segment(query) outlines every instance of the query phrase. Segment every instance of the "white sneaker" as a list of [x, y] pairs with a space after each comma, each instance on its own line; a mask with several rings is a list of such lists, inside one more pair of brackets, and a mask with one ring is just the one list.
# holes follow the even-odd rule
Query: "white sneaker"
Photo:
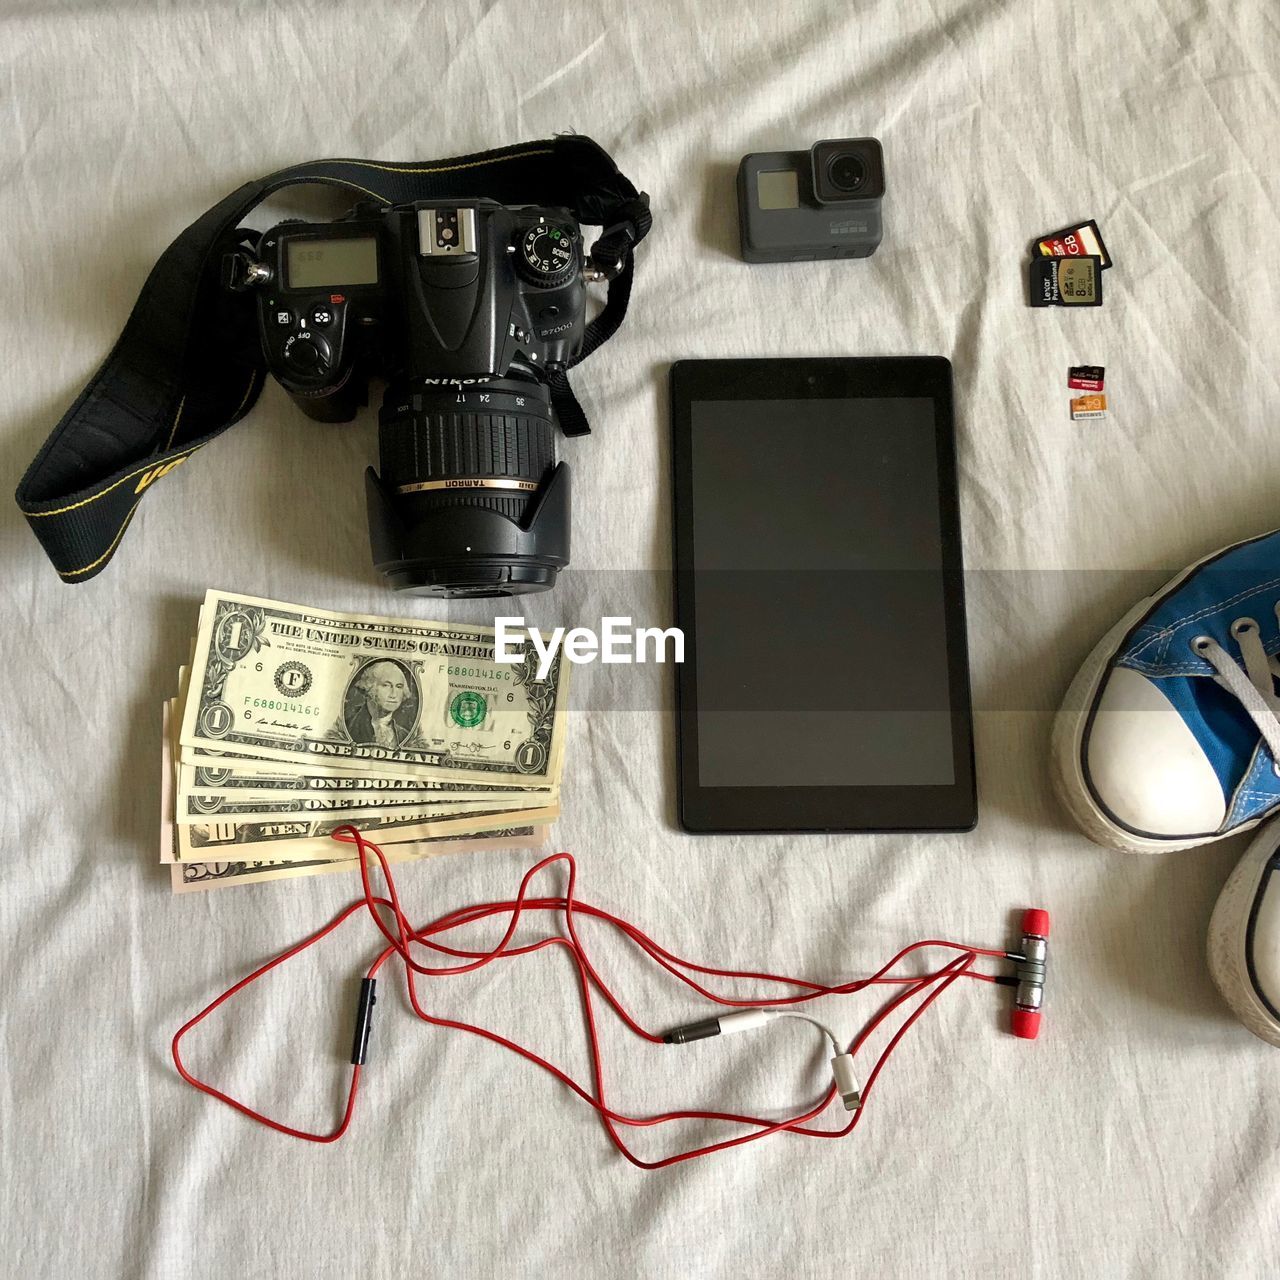
[[1247, 1029], [1270, 1044], [1280, 1047], [1280, 851], [1280, 822], [1273, 822], [1256, 838], [1224, 886], [1211, 919], [1207, 949], [1210, 972], [1224, 999]]

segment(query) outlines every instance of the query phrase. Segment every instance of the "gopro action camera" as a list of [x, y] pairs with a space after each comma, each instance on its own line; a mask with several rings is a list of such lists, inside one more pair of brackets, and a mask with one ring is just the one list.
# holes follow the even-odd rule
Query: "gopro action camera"
[[881, 142], [873, 137], [817, 141], [808, 151], [753, 153], [742, 158], [737, 177], [741, 254], [750, 263], [786, 262], [866, 257], [873, 253], [882, 239], [882, 199], [886, 190]]

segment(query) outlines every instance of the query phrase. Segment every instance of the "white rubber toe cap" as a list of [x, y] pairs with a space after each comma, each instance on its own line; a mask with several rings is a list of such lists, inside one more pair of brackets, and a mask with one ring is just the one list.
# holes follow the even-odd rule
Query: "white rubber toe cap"
[[1135, 831], [1159, 836], [1178, 837], [1217, 832], [1226, 815], [1226, 801], [1216, 773], [1192, 732], [1155, 682], [1128, 668], [1113, 668], [1103, 687], [1088, 736], [1087, 767], [1094, 793], [1113, 817]]
[[1280, 1010], [1280, 873], [1272, 872], [1267, 878], [1249, 942], [1249, 948], [1253, 979], [1262, 995], [1273, 1010]]

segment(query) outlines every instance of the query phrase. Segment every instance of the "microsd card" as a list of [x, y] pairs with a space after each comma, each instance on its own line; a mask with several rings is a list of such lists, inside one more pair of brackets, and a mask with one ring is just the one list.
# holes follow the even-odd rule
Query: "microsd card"
[[1103, 418], [1107, 416], [1107, 400], [1105, 394], [1091, 394], [1071, 399], [1071, 415], [1074, 420], [1082, 420]]
[[1084, 223], [1061, 229], [1039, 238], [1037, 242], [1037, 251], [1045, 257], [1066, 257], [1095, 256], [1101, 258], [1101, 266], [1104, 270], [1113, 264], [1101, 237], [1096, 222], [1091, 220]]
[[1092, 255], [1081, 257], [1032, 258], [1030, 265], [1030, 304], [1034, 307], [1057, 306], [1101, 306], [1103, 300], [1101, 278], [1101, 258]]
[[1069, 368], [1068, 386], [1072, 389], [1096, 392], [1101, 392], [1104, 388], [1104, 366], [1074, 366]]

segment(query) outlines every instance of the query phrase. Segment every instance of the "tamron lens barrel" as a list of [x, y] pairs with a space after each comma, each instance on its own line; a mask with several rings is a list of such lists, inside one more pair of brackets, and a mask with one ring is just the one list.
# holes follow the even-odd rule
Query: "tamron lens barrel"
[[436, 595], [502, 595], [547, 589], [568, 560], [568, 472], [555, 461], [555, 419], [547, 387], [538, 383], [495, 379], [475, 385], [415, 386], [409, 391], [388, 388], [380, 418], [380, 497], [393, 519], [380, 540], [371, 490], [370, 520], [376, 560], [398, 589]]

